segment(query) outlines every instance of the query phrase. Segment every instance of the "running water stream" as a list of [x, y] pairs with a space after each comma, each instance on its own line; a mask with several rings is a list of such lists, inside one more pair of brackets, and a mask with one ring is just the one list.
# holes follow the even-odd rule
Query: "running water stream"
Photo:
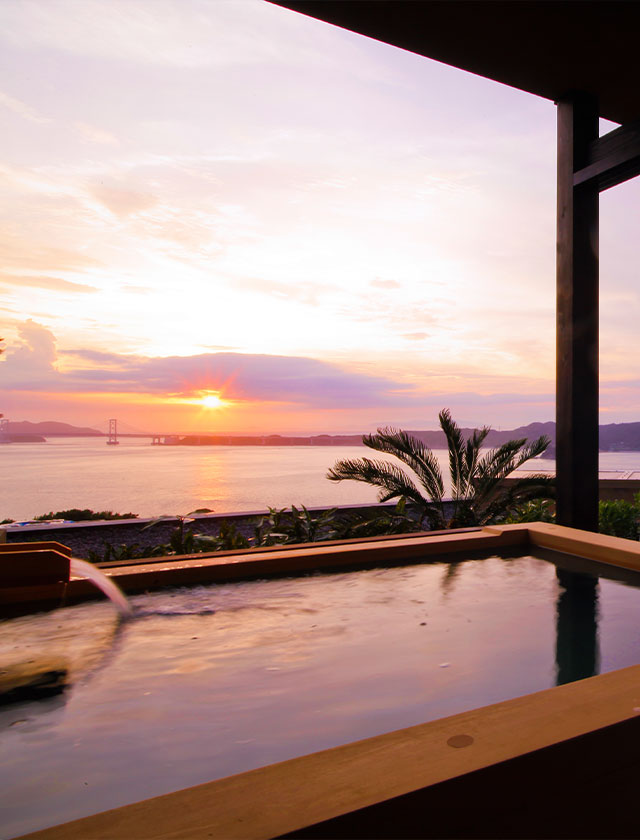
[[118, 609], [123, 618], [128, 618], [132, 616], [133, 612], [128, 600], [114, 581], [105, 575], [102, 571], [92, 564], [83, 560], [76, 558], [71, 558], [70, 563], [70, 569], [71, 573], [89, 580], [107, 596], [114, 604]]

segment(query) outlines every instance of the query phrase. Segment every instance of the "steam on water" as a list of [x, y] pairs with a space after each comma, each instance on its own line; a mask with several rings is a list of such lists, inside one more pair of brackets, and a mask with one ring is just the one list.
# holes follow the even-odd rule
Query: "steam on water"
[[115, 605], [123, 617], [130, 617], [132, 614], [132, 609], [127, 599], [117, 585], [99, 569], [95, 566], [83, 560], [71, 557], [70, 568], [71, 573], [89, 580], [107, 596]]

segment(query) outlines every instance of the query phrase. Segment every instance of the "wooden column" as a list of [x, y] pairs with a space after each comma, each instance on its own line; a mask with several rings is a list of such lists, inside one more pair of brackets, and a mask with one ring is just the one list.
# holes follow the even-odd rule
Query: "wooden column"
[[556, 403], [557, 520], [559, 524], [595, 531], [598, 527], [598, 328], [599, 315], [598, 284], [599, 197], [598, 184], [592, 181], [574, 186], [574, 173], [583, 169], [589, 160], [590, 145], [598, 139], [598, 112], [596, 100], [588, 95], [577, 94], [558, 103], [558, 161], [557, 254], [557, 370]]

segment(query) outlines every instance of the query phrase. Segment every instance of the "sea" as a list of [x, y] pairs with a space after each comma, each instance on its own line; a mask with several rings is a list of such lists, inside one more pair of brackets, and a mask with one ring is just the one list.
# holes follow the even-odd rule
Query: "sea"
[[[152, 446], [150, 438], [121, 438], [118, 446], [107, 446], [105, 438], [68, 438], [50, 438], [44, 443], [12, 443], [0, 445], [0, 521], [6, 518], [22, 521], [44, 514], [71, 508], [131, 512], [143, 517], [186, 514], [200, 508], [208, 508], [219, 513], [257, 511], [303, 504], [308, 507], [367, 504], [378, 501], [376, 489], [356, 481], [331, 482], [326, 477], [327, 470], [339, 459], [381, 456], [362, 446]], [[639, 477], [640, 452], [600, 453], [601, 477]], [[548, 458], [527, 462], [525, 469], [536, 472], [553, 472], [556, 463]], [[434, 450], [446, 479], [448, 472], [447, 451]]]

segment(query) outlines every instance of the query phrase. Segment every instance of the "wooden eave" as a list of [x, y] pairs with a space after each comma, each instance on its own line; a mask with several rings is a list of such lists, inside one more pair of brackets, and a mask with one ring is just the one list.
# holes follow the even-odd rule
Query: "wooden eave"
[[574, 91], [588, 92], [597, 98], [600, 116], [619, 123], [627, 123], [640, 117], [640, 62], [638, 56], [640, 33], [640, 3], [634, 0], [419, 0], [271, 0], [276, 4], [398, 47], [557, 102]]

